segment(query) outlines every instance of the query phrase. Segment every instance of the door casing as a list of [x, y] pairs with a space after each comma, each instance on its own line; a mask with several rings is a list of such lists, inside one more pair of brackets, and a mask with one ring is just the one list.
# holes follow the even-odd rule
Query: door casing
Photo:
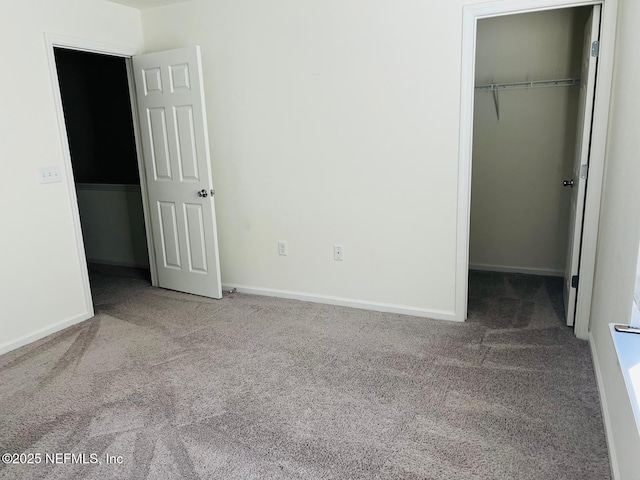
[[604, 162], [613, 71], [615, 36], [618, 0], [520, 0], [498, 0], [493, 2], [463, 7], [460, 125], [456, 258], [455, 302], [456, 320], [463, 321], [467, 319], [471, 183], [475, 66], [477, 23], [478, 19], [555, 9], [597, 5], [602, 5], [600, 46], [592, 123], [591, 152], [589, 163], [589, 187], [586, 194], [580, 262], [580, 286], [578, 290], [574, 328], [577, 338], [588, 339], [592, 292], [595, 269], [595, 259], [604, 168]]
[[157, 287], [157, 271], [155, 262], [154, 245], [151, 229], [148, 200], [148, 192], [142, 154], [142, 147], [140, 138], [139, 123], [131, 62], [131, 57], [143, 52], [127, 47], [103, 43], [67, 36], [45, 33], [45, 38], [56, 111], [63, 155], [64, 169], [65, 173], [64, 177], [68, 189], [79, 263], [80, 267], [86, 307], [86, 314], [79, 321], [90, 318], [94, 315], [94, 311], [87, 264], [73, 172], [65, 120], [55, 61], [54, 48], [61, 48], [121, 57], [125, 59], [126, 63], [136, 151], [140, 183], [151, 278], [152, 285]]

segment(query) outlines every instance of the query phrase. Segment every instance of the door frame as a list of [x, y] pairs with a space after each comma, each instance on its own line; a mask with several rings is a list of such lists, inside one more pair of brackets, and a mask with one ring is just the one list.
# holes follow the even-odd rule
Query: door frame
[[595, 261], [603, 177], [613, 70], [618, 0], [498, 0], [491, 2], [463, 7], [463, 21], [461, 83], [460, 128], [458, 178], [458, 190], [455, 303], [457, 320], [464, 321], [467, 317], [468, 295], [469, 246], [470, 224], [474, 99], [475, 95], [475, 62], [477, 23], [478, 19], [555, 9], [601, 5], [600, 53], [598, 60], [591, 138], [588, 185], [586, 193], [580, 261], [580, 286], [578, 290], [574, 330], [577, 338], [588, 339], [591, 302], [595, 269]]
[[140, 138], [140, 129], [131, 61], [132, 56], [142, 53], [136, 49], [128, 47], [61, 35], [45, 33], [45, 40], [57, 119], [63, 156], [65, 174], [64, 176], [69, 193], [71, 211], [83, 286], [86, 305], [89, 319], [94, 313], [85, 248], [84, 244], [71, 157], [55, 57], [54, 48], [61, 48], [124, 58], [126, 63], [132, 121], [138, 167], [144, 219], [152, 286], [157, 286], [157, 274], [154, 251], [154, 244], [151, 229], [147, 189], [147, 182], [143, 163], [142, 146]]

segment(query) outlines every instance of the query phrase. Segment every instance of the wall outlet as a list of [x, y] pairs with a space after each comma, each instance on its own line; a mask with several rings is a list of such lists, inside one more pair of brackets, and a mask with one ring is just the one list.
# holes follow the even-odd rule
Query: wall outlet
[[343, 261], [343, 246], [341, 245], [335, 245], [333, 246], [334, 252], [334, 260], [337, 261]]
[[49, 167], [41, 167], [39, 176], [41, 184], [50, 183], [55, 183], [61, 181], [61, 174], [60, 167], [56, 166]]
[[285, 241], [279, 241], [278, 244], [278, 254], [281, 256], [287, 256], [287, 242]]

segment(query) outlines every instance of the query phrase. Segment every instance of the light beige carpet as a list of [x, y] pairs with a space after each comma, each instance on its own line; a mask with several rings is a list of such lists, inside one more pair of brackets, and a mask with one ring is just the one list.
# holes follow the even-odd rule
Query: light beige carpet
[[[598, 396], [588, 347], [563, 326], [559, 280], [540, 277], [471, 273], [470, 322], [461, 324], [234, 293], [218, 301], [153, 288], [141, 279], [93, 275], [96, 318], [0, 357], [0, 452], [40, 452], [44, 458], [39, 465], [0, 465], [0, 479], [450, 479], [548, 479], [603, 480], [610, 474]], [[44, 462], [45, 453], [95, 454], [101, 464], [53, 464]], [[122, 456], [122, 464], [106, 464], [106, 455]]]

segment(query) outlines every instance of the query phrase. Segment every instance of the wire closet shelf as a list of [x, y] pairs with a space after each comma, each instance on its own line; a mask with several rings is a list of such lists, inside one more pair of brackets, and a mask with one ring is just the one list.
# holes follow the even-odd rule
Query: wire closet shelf
[[580, 86], [580, 78], [571, 78], [567, 79], [541, 80], [530, 81], [499, 83], [476, 85], [475, 89], [479, 91], [492, 91], [496, 110], [497, 120], [500, 121], [499, 94], [498, 96], [499, 91], [508, 90], [531, 88], [558, 87], [565, 87]]

